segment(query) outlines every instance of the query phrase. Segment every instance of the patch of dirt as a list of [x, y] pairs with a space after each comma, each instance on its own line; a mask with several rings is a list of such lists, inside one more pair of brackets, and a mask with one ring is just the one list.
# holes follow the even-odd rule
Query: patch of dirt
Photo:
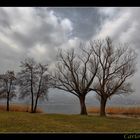
[[[118, 114], [108, 114], [105, 116], [109, 117], [113, 117], [126, 118], [135, 118], [140, 119], [140, 115], [132, 115]], [[99, 116], [99, 114], [97, 113], [89, 113], [87, 114], [92, 115]]]
[[135, 118], [140, 119], [140, 115], [130, 115], [118, 114], [108, 114], [106, 115], [110, 117], [114, 117], [127, 118]]

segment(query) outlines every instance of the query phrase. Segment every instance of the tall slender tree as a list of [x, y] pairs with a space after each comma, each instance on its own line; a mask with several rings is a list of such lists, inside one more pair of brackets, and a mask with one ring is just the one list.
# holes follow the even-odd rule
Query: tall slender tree
[[26, 61], [21, 62], [21, 70], [18, 74], [18, 83], [20, 87], [20, 98], [23, 98], [29, 96], [31, 97], [31, 113], [35, 113], [36, 111], [39, 98], [48, 96], [47, 95], [47, 92], [49, 87], [48, 86], [49, 76], [47, 72], [48, 68], [48, 66], [40, 63], [36, 63], [34, 59], [32, 58], [28, 58], [24, 60]]
[[15, 71], [12, 71], [8, 70], [5, 74], [0, 75], [0, 89], [1, 87], [0, 93], [2, 98], [6, 98], [7, 101], [7, 105], [6, 110], [9, 111], [10, 110], [9, 105], [10, 107], [10, 99], [11, 99], [16, 96], [15, 91], [16, 87], [15, 89], [15, 82], [16, 78], [14, 72]]

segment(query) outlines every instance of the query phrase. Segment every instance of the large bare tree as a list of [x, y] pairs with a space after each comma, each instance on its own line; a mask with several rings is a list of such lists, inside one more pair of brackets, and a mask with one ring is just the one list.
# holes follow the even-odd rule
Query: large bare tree
[[117, 46], [113, 44], [111, 39], [109, 37], [104, 40], [97, 40], [93, 42], [93, 41], [90, 43], [93, 51], [96, 56], [98, 57], [99, 63], [98, 71], [96, 75], [97, 79], [96, 80], [97, 83], [94, 86], [93, 90], [99, 95], [100, 99], [100, 116], [104, 116], [106, 115], [105, 110], [107, 100], [113, 95], [126, 93], [127, 94], [133, 91], [131, 87], [131, 83], [129, 82], [129, 78], [131, 78], [134, 74], [136, 69], [135, 66], [136, 62], [135, 64], [136, 55], [135, 51], [129, 48], [127, 44], [121, 44]]
[[52, 74], [53, 82], [53, 87], [58, 89], [63, 90], [74, 95], [79, 98], [81, 109], [81, 115], [87, 115], [87, 112], [85, 102], [85, 98], [87, 94], [90, 90], [88, 89], [93, 86], [93, 82], [97, 72], [98, 68], [98, 58], [97, 60], [95, 56], [93, 56], [93, 50], [89, 49], [90, 48], [85, 46], [87, 45], [81, 44], [77, 52], [76, 49], [72, 49], [67, 51], [63, 50], [59, 51], [58, 56], [58, 61], [55, 68], [55, 72]]
[[21, 70], [18, 74], [18, 83], [20, 87], [20, 98], [30, 96], [31, 98], [31, 113], [35, 113], [37, 108], [38, 100], [39, 98], [44, 97], [47, 95], [48, 87], [49, 76], [47, 72], [48, 68], [48, 66], [40, 63], [36, 63], [34, 59], [32, 58], [28, 58], [24, 60], [26, 61], [21, 62]]
[[6, 98], [7, 100], [7, 105], [6, 110], [9, 111], [9, 105], [10, 99], [11, 99], [16, 96], [15, 91], [16, 88], [15, 87], [16, 81], [15, 83], [16, 78], [14, 72], [15, 71], [9, 71], [9, 70], [4, 74], [0, 75], [0, 97], [2, 98]]

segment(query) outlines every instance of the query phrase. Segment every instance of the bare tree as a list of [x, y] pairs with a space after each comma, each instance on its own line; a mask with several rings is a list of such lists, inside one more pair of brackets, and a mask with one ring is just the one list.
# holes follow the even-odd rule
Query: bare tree
[[125, 45], [127, 46], [120, 44], [119, 47], [118, 47], [114, 45], [113, 44], [110, 38], [106, 38], [105, 40], [98, 40], [90, 43], [95, 55], [98, 57], [99, 61], [99, 66], [97, 74], [96, 73], [97, 81], [96, 79], [97, 83], [94, 86], [93, 90], [99, 95], [100, 99], [100, 116], [104, 116], [106, 115], [105, 110], [107, 99], [111, 97], [112, 95], [117, 94], [129, 93], [133, 91], [131, 87], [131, 85], [129, 81], [129, 78], [133, 76], [135, 72], [135, 64], [136, 55], [135, 51], [127, 47], [129, 46]]
[[38, 101], [38, 99], [42, 97], [43, 99], [47, 94], [49, 86], [49, 78], [50, 80], [48, 73], [47, 74], [48, 66], [49, 65], [44, 65], [40, 63], [39, 63], [37, 67], [38, 80], [36, 92], [35, 103], [33, 112], [36, 112]]
[[58, 54], [58, 61], [55, 68], [55, 72], [53, 73], [52, 74], [53, 83], [53, 87], [62, 90], [67, 91], [67, 93], [70, 93], [74, 95], [79, 99], [81, 107], [81, 115], [87, 115], [87, 112], [85, 102], [85, 98], [87, 94], [89, 91], [90, 87], [92, 87], [93, 81], [97, 72], [98, 66], [98, 61], [95, 56], [92, 55], [93, 50], [88, 50], [89, 48], [81, 44], [77, 53], [75, 49], [72, 49], [67, 51], [61, 50]]
[[47, 95], [48, 87], [49, 76], [47, 72], [49, 66], [41, 64], [37, 64], [33, 58], [28, 58], [27, 60], [26, 58], [24, 62], [21, 62], [21, 70], [18, 74], [18, 83], [20, 87], [20, 98], [23, 98], [29, 96], [31, 97], [31, 112], [34, 113], [36, 112], [38, 101], [39, 98], [44, 97]]
[[16, 96], [15, 91], [15, 82], [16, 78], [14, 72], [15, 71], [9, 71], [9, 70], [4, 74], [0, 75], [0, 83], [1, 91], [0, 89], [1, 98], [6, 98], [7, 100], [7, 106], [6, 110], [9, 111], [9, 105], [10, 99], [11, 99]]

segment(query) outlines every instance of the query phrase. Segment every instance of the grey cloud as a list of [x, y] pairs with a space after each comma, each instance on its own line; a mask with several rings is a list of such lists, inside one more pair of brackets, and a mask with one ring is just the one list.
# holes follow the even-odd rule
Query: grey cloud
[[[34, 12], [36, 13], [32, 13], [32, 16], [34, 16], [32, 23], [27, 23], [25, 21], [22, 22], [25, 22], [24, 24], [28, 26], [28, 29], [26, 33], [19, 32], [18, 30], [11, 29], [10, 32], [10, 34], [6, 34], [3, 30], [3, 34], [4, 34], [8, 35], [6, 36], [16, 42], [18, 44], [24, 47], [31, 47], [35, 45], [35, 44], [39, 42], [41, 44], [53, 44], [54, 42], [54, 46], [59, 45], [66, 39], [67, 39], [65, 32], [62, 28], [61, 26], [60, 28], [60, 24], [58, 21], [58, 25], [56, 27], [53, 25], [49, 23], [47, 23], [47, 17], [49, 22], [50, 19], [49, 18], [50, 15], [44, 14], [50, 11], [46, 11], [46, 9], [42, 9], [38, 15], [35, 11], [34, 9]], [[5, 17], [4, 20], [4, 25], [5, 23], [5, 22], [10, 26], [12, 26], [12, 22], [11, 21], [10, 22], [8, 17]], [[1, 10], [4, 12], [0, 12], [1, 16], [0, 17], [4, 17], [4, 16], [9, 14], [2, 9], [0, 9]], [[54, 38], [54, 34], [61, 34], [61, 39], [57, 40], [58, 39]], [[4, 28], [3, 27], [3, 23], [1, 20], [0, 22], [0, 27]], [[36, 25], [36, 23], [38, 24], [39, 22], [40, 26]], [[24, 14], [25, 13], [22, 13], [23, 15], [20, 16], [24, 16]], [[19, 18], [19, 20], [23, 20], [21, 19]], [[10, 20], [14, 20], [16, 19], [12, 19]], [[43, 13], [41, 14], [41, 11]], [[44, 19], [45, 17], [46, 19], [46, 20]], [[59, 38], [60, 36], [60, 35], [58, 36]], [[17, 24], [19, 24], [18, 22]], [[14, 26], [16, 26], [15, 24]], [[40, 8], [39, 9], [40, 11]], [[9, 12], [10, 14], [10, 11]]]
[[6, 28], [10, 28], [10, 26], [11, 24], [9, 15], [3, 10], [5, 9], [0, 9], [0, 16], [1, 14], [0, 19], [0, 23], [1, 27]]
[[[114, 15], [110, 17], [108, 12], [108, 16], [107, 13], [104, 15], [105, 19], [102, 23], [99, 30], [100, 34], [102, 34], [102, 30], [107, 23], [111, 23], [113, 24], [109, 26], [117, 25], [112, 29], [111, 28], [112, 27], [108, 27], [108, 31], [111, 29], [112, 30], [111, 34], [111, 36], [114, 40], [118, 40], [123, 42], [127, 42], [136, 47], [136, 48], [140, 48], [139, 44], [140, 44], [139, 34], [140, 26], [140, 20], [139, 18], [140, 8], [136, 7], [137, 8], [131, 7], [127, 8], [127, 7], [124, 8], [114, 8], [115, 10]], [[106, 31], [106, 35], [110, 35], [109, 33], [111, 33]], [[121, 22], [122, 20], [122, 24]]]
[[[27, 57], [33, 57], [37, 60], [45, 62], [50, 61], [54, 61], [56, 52], [55, 48], [61, 46], [66, 43], [69, 39], [69, 31], [65, 31], [65, 28], [62, 27], [66, 25], [61, 25], [61, 22], [65, 19], [63, 18], [54, 14], [56, 13], [51, 13], [52, 11], [47, 8], [34, 8], [30, 7], [30, 8], [21, 9], [16, 7], [17, 8], [0, 8], [0, 65], [1, 69], [0, 71], [3, 72], [8, 69], [11, 69], [18, 70], [20, 61]], [[41, 47], [42, 50], [40, 51], [38, 50], [37, 45]], [[69, 28], [70, 24], [66, 27]], [[46, 51], [43, 53], [42, 51]], [[69, 20], [68, 17], [67, 20]]]
[[89, 8], [84, 7], [86, 8], [78, 7], [80, 8], [49, 8], [55, 11], [57, 15], [61, 15], [61, 17], [67, 17], [73, 22], [74, 30], [72, 33], [73, 36], [76, 36], [80, 38], [85, 40], [89, 40], [93, 34], [96, 34], [98, 26], [102, 23], [100, 23], [100, 18], [99, 14], [97, 10], [97, 8], [87, 7]]
[[22, 55], [23, 51], [22, 53], [14, 51], [13, 49], [8, 47], [7, 44], [4, 43], [0, 41], [0, 72], [3, 73], [7, 70], [11, 70], [9, 69], [17, 71], [19, 70], [19, 64], [23, 57]]
[[[69, 7], [61, 8], [31, 7], [20, 11], [20, 8], [13, 7], [12, 9], [7, 7], [8, 8], [0, 8], [0, 73], [4, 72], [8, 69], [13, 69], [17, 71], [19, 70], [20, 61], [28, 56], [32, 56], [43, 61], [44, 62], [48, 61], [52, 62], [55, 60], [56, 48], [66, 48], [76, 44], [80, 39], [84, 40], [88, 40], [100, 33], [102, 34], [102, 30], [107, 22], [111, 22], [114, 26], [120, 18], [126, 13], [130, 13], [129, 17], [125, 19], [120, 19], [124, 21], [118, 26], [113, 27], [112, 36], [110, 36], [114, 39], [119, 39], [128, 42], [132, 43], [136, 48], [140, 49], [140, 32], [139, 34], [140, 26], [140, 17], [139, 19], [140, 8], [117, 8], [113, 11], [109, 10], [105, 12], [103, 8], [99, 8], [91, 7], [83, 8]], [[136, 90], [135, 94], [139, 94], [139, 71], [140, 62], [138, 62], [138, 71], [136, 75], [132, 81]], [[72, 26], [69, 30], [65, 30], [60, 23], [65, 19], [70, 21]], [[111, 24], [110, 26], [106, 31], [106, 35], [108, 32], [111, 28]], [[40, 45], [41, 54], [38, 49]], [[31, 8], [33, 10], [28, 10]], [[46, 51], [43, 53], [42, 51]], [[73, 28], [73, 30], [70, 29]]]

